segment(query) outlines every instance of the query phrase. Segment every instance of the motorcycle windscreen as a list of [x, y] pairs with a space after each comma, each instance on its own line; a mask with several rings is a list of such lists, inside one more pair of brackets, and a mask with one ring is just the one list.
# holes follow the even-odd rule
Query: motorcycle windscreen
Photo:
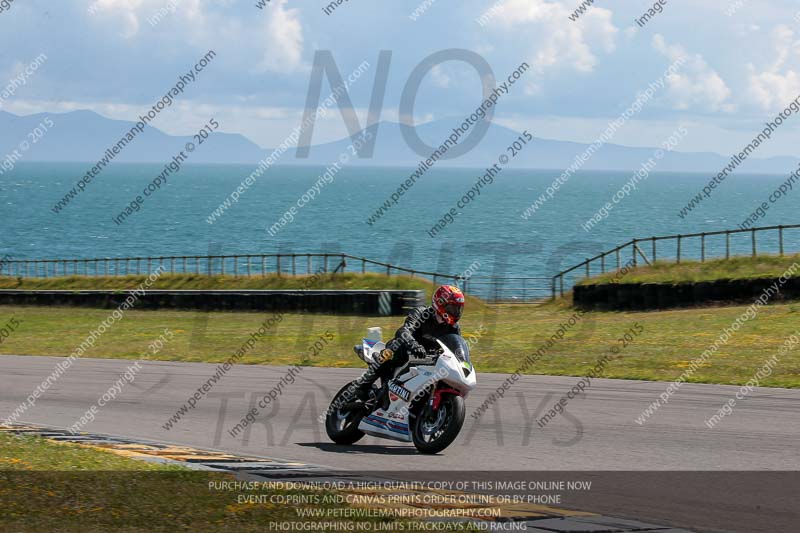
[[462, 336], [455, 334], [449, 334], [439, 337], [439, 340], [450, 350], [451, 350], [458, 359], [463, 362], [471, 363], [469, 352], [469, 346]]

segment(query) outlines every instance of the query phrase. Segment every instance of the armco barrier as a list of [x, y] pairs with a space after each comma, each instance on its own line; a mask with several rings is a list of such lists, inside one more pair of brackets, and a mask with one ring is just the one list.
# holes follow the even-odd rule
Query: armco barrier
[[[580, 285], [574, 286], [573, 301], [575, 306], [585, 309], [621, 310], [652, 309], [698, 306], [723, 303], [751, 303], [762, 294], [764, 290], [776, 283], [778, 279], [768, 278], [753, 279], [719, 280], [699, 282], [665, 283], [628, 283]], [[800, 278], [790, 278], [779, 288], [779, 294], [772, 297], [769, 301], [800, 300]]]
[[[419, 290], [200, 290], [150, 290], [136, 301], [136, 309], [176, 309], [218, 311], [246, 311], [305, 312], [335, 314], [349, 314], [375, 316], [404, 315], [409, 308], [424, 304], [424, 292]], [[102, 308], [117, 308], [127, 297], [129, 292], [114, 290], [0, 290], [0, 305], [68, 306]]]

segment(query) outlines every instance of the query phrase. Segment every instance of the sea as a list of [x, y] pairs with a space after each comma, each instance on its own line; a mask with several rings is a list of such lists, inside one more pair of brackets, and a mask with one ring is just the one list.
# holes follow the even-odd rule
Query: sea
[[[277, 166], [269, 169], [251, 185], [240, 189], [239, 197], [212, 223], [209, 218], [256, 167], [249, 165], [186, 165], [147, 197], [142, 193], [164, 169], [159, 164], [116, 164], [103, 170], [57, 214], [52, 208], [91, 167], [85, 163], [20, 163], [0, 176], [0, 255], [16, 259], [97, 258], [113, 257], [326, 252], [344, 253], [421, 270], [458, 274], [468, 270], [477, 277], [546, 277], [634, 238], [736, 229], [765, 201], [770, 206], [754, 225], [763, 226], [800, 223], [797, 207], [800, 191], [792, 191], [772, 204], [767, 197], [790, 175], [732, 175], [683, 218], [678, 214], [712, 177], [705, 173], [652, 173], [615, 204], [611, 199], [634, 174], [628, 171], [587, 171], [574, 174], [527, 219], [522, 215], [560, 174], [559, 170], [506, 169], [487, 180], [485, 169], [435, 167], [391, 199], [416, 168], [345, 167], [324, 179], [325, 167]], [[759, 251], [777, 253], [777, 231], [757, 236]], [[733, 235], [731, 245], [734, 253], [751, 253], [750, 234]], [[785, 250], [800, 252], [800, 230], [785, 232]], [[707, 257], [724, 254], [724, 238], [707, 238]], [[683, 240], [682, 255], [699, 257], [699, 239]], [[659, 242], [658, 258], [675, 257], [675, 242]], [[614, 207], [587, 232], [585, 225], [608, 202]], [[381, 217], [368, 221], [387, 200], [392, 204]], [[115, 222], [133, 201], [140, 209]], [[457, 204], [472, 188], [474, 197], [465, 205]], [[284, 224], [276, 231], [268, 231], [283, 218]], [[649, 254], [649, 242], [642, 249]]]

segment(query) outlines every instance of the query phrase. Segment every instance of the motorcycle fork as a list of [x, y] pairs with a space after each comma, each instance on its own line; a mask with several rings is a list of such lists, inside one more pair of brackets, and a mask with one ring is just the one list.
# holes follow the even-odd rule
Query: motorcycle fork
[[448, 394], [453, 394], [458, 396], [462, 396], [461, 392], [451, 388], [447, 387], [439, 387], [434, 390], [429, 399], [428, 404], [428, 409], [432, 412], [437, 412], [441, 404], [442, 399], [443, 395]]

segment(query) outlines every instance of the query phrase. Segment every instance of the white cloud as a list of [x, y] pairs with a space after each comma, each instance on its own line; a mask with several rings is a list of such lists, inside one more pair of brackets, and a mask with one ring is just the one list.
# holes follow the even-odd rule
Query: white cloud
[[264, 31], [264, 55], [260, 66], [262, 70], [280, 72], [297, 70], [301, 65], [303, 46], [303, 34], [298, 9], [286, 9], [287, 0], [278, 0], [270, 5], [271, 12], [266, 21]]
[[531, 49], [532, 56], [530, 61], [539, 73], [550, 69], [567, 68], [581, 72], [592, 72], [598, 63], [595, 50], [600, 49], [608, 53], [614, 51], [618, 30], [612, 22], [612, 11], [599, 7], [593, 7], [587, 11], [576, 21], [571, 21], [568, 17], [574, 12], [564, 5], [543, 0], [507, 0], [503, 5], [503, 10], [498, 13], [497, 20], [504, 30], [519, 28], [519, 35]]
[[655, 34], [652, 41], [653, 48], [673, 62], [683, 57], [685, 62], [679, 71], [667, 77], [668, 95], [676, 109], [688, 109], [693, 106], [713, 111], [733, 111], [735, 107], [727, 102], [732, 92], [719, 74], [709, 65], [701, 54], [691, 54], [681, 45], [668, 45], [661, 34]]
[[788, 26], [780, 25], [772, 33], [776, 54], [774, 62], [763, 70], [759, 71], [752, 63], [748, 64], [749, 82], [749, 93], [756, 105], [765, 110], [773, 110], [784, 106], [789, 102], [797, 98], [800, 88], [800, 74], [792, 68], [792, 62], [797, 63], [797, 58], [800, 58], [800, 41], [796, 39], [793, 31]]
[[136, 38], [159, 39], [163, 32], [163, 28], [158, 28], [157, 33], [144, 34], [158, 24], [170, 24], [170, 37], [204, 48], [216, 49], [220, 42], [235, 43], [242, 57], [250, 55], [261, 58], [257, 65], [257, 71], [292, 72], [302, 68], [303, 32], [299, 9], [287, 7], [288, 0], [272, 0], [268, 10], [258, 10], [252, 5], [253, 15], [244, 20], [232, 18], [228, 9], [234, 4], [233, 0], [212, 1], [208, 0], [96, 0], [88, 7], [89, 16], [104, 19], [102, 23], [122, 24], [122, 38], [130, 40]]
[[94, 0], [88, 7], [89, 14], [93, 16], [115, 18], [121, 20], [124, 28], [122, 36], [126, 38], [130, 38], [136, 35], [139, 31], [140, 25], [138, 11], [143, 8], [144, 0]]
[[442, 88], [446, 88], [450, 87], [451, 83], [451, 79], [444, 71], [440, 64], [432, 68], [430, 73], [433, 81], [436, 86]]

